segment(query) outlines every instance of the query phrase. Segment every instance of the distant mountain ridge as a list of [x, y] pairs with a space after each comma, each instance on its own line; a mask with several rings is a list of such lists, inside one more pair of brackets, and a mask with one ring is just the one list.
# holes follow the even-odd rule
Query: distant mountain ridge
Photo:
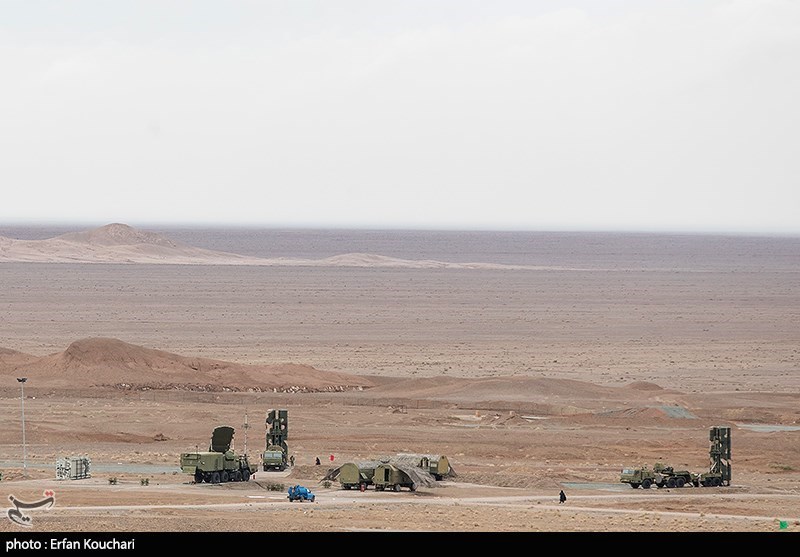
[[241, 264], [250, 262], [252, 258], [194, 247], [176, 242], [156, 233], [141, 231], [124, 224], [114, 223], [95, 229], [63, 234], [59, 236], [43, 240], [17, 240], [0, 237], [0, 262], [89, 263], [162, 263], [185, 264]]
[[241, 265], [286, 266], [367, 267], [475, 269], [525, 269], [542, 268], [484, 263], [453, 263], [431, 260], [408, 260], [367, 253], [346, 253], [318, 260], [295, 258], [262, 258], [200, 248], [175, 241], [161, 234], [137, 229], [123, 223], [112, 223], [95, 229], [67, 233], [45, 240], [18, 240], [0, 236], [0, 262], [53, 263], [179, 264], [192, 265]]

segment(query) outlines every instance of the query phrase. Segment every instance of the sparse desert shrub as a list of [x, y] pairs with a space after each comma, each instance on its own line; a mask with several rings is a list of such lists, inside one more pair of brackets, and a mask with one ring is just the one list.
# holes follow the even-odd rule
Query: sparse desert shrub
[[266, 483], [266, 488], [270, 491], [284, 491], [286, 487], [282, 484], [278, 483], [268, 483], [267, 485]]
[[790, 471], [794, 471], [794, 467], [786, 464], [770, 463], [769, 466], [774, 469], [781, 471], [789, 472]]
[[327, 480], [324, 480], [322, 483], [323, 488], [327, 488], [326, 489], [330, 488], [332, 484], [331, 481]]
[[112, 477], [108, 478], [109, 485], [115, 485], [118, 483], [118, 479], [116, 477]]

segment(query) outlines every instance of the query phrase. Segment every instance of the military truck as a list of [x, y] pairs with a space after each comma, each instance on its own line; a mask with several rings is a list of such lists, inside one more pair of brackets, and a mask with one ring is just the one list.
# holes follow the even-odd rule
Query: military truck
[[621, 470], [620, 482], [630, 484], [633, 489], [640, 487], [647, 489], [654, 485], [659, 488], [681, 488], [685, 486], [693, 486], [698, 487], [700, 484], [699, 475], [685, 470], [675, 470], [674, 467], [665, 465], [657, 461], [652, 469], [646, 466], [638, 468]]
[[635, 468], [622, 468], [620, 476], [620, 482], [629, 484], [632, 488], [636, 489], [646, 483], [645, 489], [649, 489], [654, 482], [654, 472], [646, 466]]
[[188, 452], [181, 454], [180, 463], [182, 472], [193, 475], [195, 483], [209, 483], [213, 484], [224, 483], [231, 481], [248, 481], [258, 469], [250, 465], [246, 454], [237, 455], [231, 447], [234, 434], [234, 428], [229, 426], [218, 426], [213, 431], [208, 451]]
[[695, 486], [712, 487], [717, 487], [725, 485], [730, 485], [730, 478], [725, 476], [723, 473], [707, 472], [697, 475]]
[[622, 470], [620, 477], [621, 483], [628, 483], [634, 489], [640, 487], [648, 489], [652, 486], [672, 488], [688, 486], [701, 487], [716, 487], [724, 485], [730, 485], [731, 477], [731, 445], [730, 428], [715, 426], [710, 429], [709, 438], [711, 445], [709, 452], [710, 462], [709, 471], [698, 474], [683, 470], [676, 470], [672, 467], [657, 462], [652, 469], [645, 466], [637, 468], [626, 468]]
[[274, 470], [279, 471], [284, 471], [287, 465], [285, 452], [279, 447], [273, 446], [269, 446], [262, 454], [262, 466], [264, 471]]
[[697, 475], [685, 470], [676, 470], [671, 466], [667, 466], [661, 463], [654, 464], [654, 472], [661, 475], [661, 481], [656, 483], [657, 487], [678, 488], [695, 485], [695, 480]]
[[730, 427], [724, 426], [715, 426], [710, 428], [709, 435], [710, 446], [709, 455], [710, 463], [708, 472], [699, 474], [697, 478], [698, 484], [707, 487], [730, 486], [732, 477], [731, 470], [731, 431]]
[[267, 411], [266, 424], [267, 429], [266, 440], [266, 446], [265, 450], [262, 454], [262, 470], [267, 471], [273, 470], [280, 471], [284, 471], [288, 465], [288, 446], [286, 441], [288, 437], [288, 411], [271, 409]]

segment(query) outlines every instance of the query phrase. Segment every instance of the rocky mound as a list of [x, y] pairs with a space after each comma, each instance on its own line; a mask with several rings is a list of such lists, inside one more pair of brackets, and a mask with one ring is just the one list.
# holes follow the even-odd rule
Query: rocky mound
[[159, 234], [138, 230], [125, 224], [113, 223], [95, 229], [64, 234], [54, 239], [73, 243], [103, 246], [128, 246], [146, 244], [178, 249], [191, 247], [171, 240]]
[[310, 366], [292, 363], [277, 365], [247, 365], [206, 358], [188, 357], [135, 345], [111, 338], [89, 338], [73, 342], [65, 351], [38, 358], [18, 352], [6, 350], [0, 351], [0, 375], [15, 375], [22, 371], [39, 385], [67, 386], [74, 387], [109, 386], [127, 389], [175, 389], [213, 391], [297, 391], [308, 392], [362, 389], [373, 385], [369, 379], [353, 375], [318, 370]]
[[23, 368], [36, 359], [36, 357], [20, 352], [4, 348], [0, 348], [0, 369], [5, 368]]
[[663, 390], [663, 388], [655, 383], [644, 381], [635, 381], [627, 385], [627, 388], [635, 390], [646, 391], [654, 391]]

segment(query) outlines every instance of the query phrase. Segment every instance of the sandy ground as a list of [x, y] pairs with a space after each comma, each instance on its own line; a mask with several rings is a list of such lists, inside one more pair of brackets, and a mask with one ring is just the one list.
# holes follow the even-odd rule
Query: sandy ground
[[[0, 421], [0, 493], [33, 502], [52, 490], [55, 502], [51, 509], [31, 509], [32, 531], [187, 531], [622, 532], [799, 532], [800, 524], [800, 284], [796, 272], [590, 271], [542, 270], [50, 264], [8, 263], [0, 264]], [[288, 473], [259, 472], [251, 483], [197, 486], [178, 470], [179, 453], [206, 447], [213, 426], [227, 424], [237, 427], [236, 447], [256, 460], [265, 443], [265, 415], [271, 407], [289, 410], [289, 446], [298, 461]], [[350, 460], [368, 459], [404, 452], [446, 454], [458, 476], [414, 492], [353, 492], [319, 482], [329, 468]], [[621, 468], [661, 461], [698, 472], [708, 469], [708, 431], [711, 426], [732, 427], [733, 485], [713, 488], [634, 490], [618, 481]], [[292, 371], [279, 385], [318, 385], [326, 378], [359, 378], [366, 387], [338, 392], [286, 392], [269, 381], [282, 371]], [[93, 459], [91, 479], [55, 481], [56, 458], [84, 454]], [[315, 503], [288, 503], [284, 489], [294, 482], [309, 486], [318, 494]], [[170, 390], [158, 390], [158, 375], [185, 366], [195, 370]], [[25, 387], [26, 469], [22, 469], [20, 388], [14, 377], [31, 376]], [[187, 377], [227, 387], [213, 392], [194, 392]], [[102, 355], [112, 352], [104, 339], [117, 339], [124, 348], [113, 362]], [[231, 373], [215, 374], [203, 359], [230, 364]], [[0, 532], [29, 531], [3, 518]], [[82, 339], [99, 339], [100, 350], [86, 350]], [[122, 376], [133, 388], [110, 388]], [[565, 504], [557, 502], [561, 488], [568, 496]]]
[[[733, 426], [734, 476], [731, 487], [634, 490], [618, 482], [622, 465], [665, 460], [701, 472], [707, 460], [706, 419], [652, 419], [645, 426], [630, 418], [585, 419], [554, 416], [522, 423], [453, 407], [398, 410], [387, 406], [338, 403], [333, 395], [316, 396], [310, 394], [232, 395], [223, 402], [157, 401], [131, 394], [101, 399], [41, 395], [26, 401], [29, 437], [27, 478], [18, 467], [4, 467], [3, 490], [23, 501], [39, 501], [46, 490], [53, 490], [56, 504], [49, 510], [30, 510], [35, 531], [481, 531], [485, 532], [588, 531], [721, 531], [776, 532], [784, 520], [788, 531], [800, 531], [800, 474], [796, 468], [797, 432], [777, 431], [766, 433]], [[177, 469], [177, 454], [195, 449], [208, 435], [207, 423], [239, 423], [248, 410], [248, 454], [257, 455], [265, 430], [256, 421], [260, 405], [287, 408], [290, 419], [290, 447], [298, 462], [287, 472], [258, 472], [251, 482], [220, 485], [195, 484]], [[448, 457], [458, 475], [430, 488], [402, 492], [350, 491], [319, 482], [330, 467], [367, 456], [437, 450]], [[84, 453], [92, 456], [92, 478], [55, 481], [56, 458]], [[309, 487], [318, 495], [314, 503], [288, 503], [284, 489], [295, 482]], [[2, 459], [14, 460], [20, 448], [4, 433]], [[17, 412], [19, 400], [7, 398], [1, 400], [5, 417]], [[0, 531], [19, 531], [19, 526], [3, 520]], [[566, 504], [557, 503], [560, 488], [568, 494]], [[320, 455], [322, 466], [312, 463]], [[244, 451], [243, 437], [237, 446]]]

